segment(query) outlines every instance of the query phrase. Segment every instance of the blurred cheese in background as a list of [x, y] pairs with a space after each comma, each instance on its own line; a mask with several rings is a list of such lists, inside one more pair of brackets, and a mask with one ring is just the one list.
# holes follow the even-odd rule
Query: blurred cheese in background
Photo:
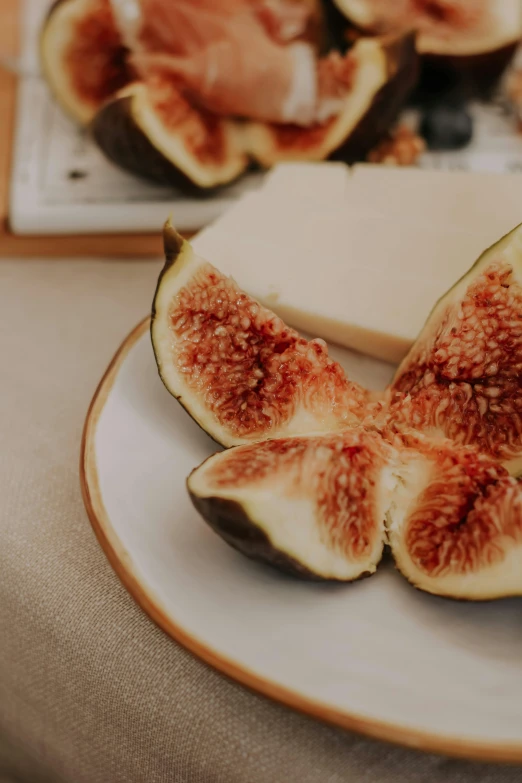
[[350, 169], [339, 163], [280, 164], [266, 179], [260, 190], [248, 194], [196, 237], [193, 243], [198, 253], [235, 278], [239, 285], [299, 329], [390, 362], [398, 362], [410, 347], [436, 300], [464, 274], [481, 252], [522, 221], [522, 177], [516, 175], [395, 168], [361, 163]]

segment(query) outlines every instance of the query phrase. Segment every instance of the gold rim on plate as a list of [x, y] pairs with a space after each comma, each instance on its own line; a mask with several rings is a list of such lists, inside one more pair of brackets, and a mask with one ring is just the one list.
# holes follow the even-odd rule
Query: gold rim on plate
[[137, 603], [161, 629], [207, 664], [255, 692], [329, 724], [377, 739], [420, 750], [482, 761], [522, 763], [522, 744], [483, 743], [465, 737], [459, 738], [431, 733], [376, 720], [325, 705], [261, 677], [239, 663], [222, 655], [189, 633], [169, 616], [151, 590], [142, 584], [133, 568], [132, 559], [125, 550], [112, 525], [104, 505], [99, 483], [94, 443], [96, 427], [121, 366], [136, 343], [150, 327], [150, 318], [146, 318], [134, 328], [121, 345], [110, 363], [97, 388], [88, 410], [83, 430], [80, 459], [80, 480], [83, 498], [87, 513], [98, 540], [116, 574]]

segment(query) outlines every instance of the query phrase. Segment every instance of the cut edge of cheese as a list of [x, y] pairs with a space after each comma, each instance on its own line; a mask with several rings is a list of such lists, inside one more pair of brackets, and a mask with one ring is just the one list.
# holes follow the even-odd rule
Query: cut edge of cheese
[[[435, 302], [467, 271], [484, 249], [522, 220], [517, 204], [522, 204], [522, 177], [517, 183], [515, 175], [474, 174], [469, 181], [461, 172], [422, 171], [358, 164], [350, 170], [344, 164], [292, 163], [276, 167], [261, 190], [248, 194], [194, 239], [195, 250], [237, 281], [238, 285], [297, 329], [387, 362], [398, 363], [409, 350]], [[461, 203], [457, 219], [451, 219], [453, 209], [473, 192], [473, 182], [480, 186], [473, 194], [473, 203]], [[436, 199], [427, 214], [431, 188], [436, 192]], [[497, 210], [490, 209], [497, 201]]]

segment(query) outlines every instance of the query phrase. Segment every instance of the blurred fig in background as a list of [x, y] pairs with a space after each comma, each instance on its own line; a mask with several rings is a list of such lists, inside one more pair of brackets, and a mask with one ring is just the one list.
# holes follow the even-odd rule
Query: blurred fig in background
[[234, 180], [246, 169], [248, 158], [267, 168], [283, 160], [320, 160], [331, 157], [348, 161], [363, 160], [368, 152], [386, 132], [395, 119], [415, 83], [416, 57], [414, 39], [412, 35], [385, 42], [376, 39], [362, 39], [336, 64], [344, 74], [343, 80], [327, 87], [333, 91], [332, 102], [340, 107], [339, 113], [309, 127], [287, 124], [239, 121], [225, 118], [194, 107], [169, 81], [159, 77], [131, 85], [105, 104], [93, 120], [92, 127], [97, 143], [110, 160], [137, 174], [203, 193]]
[[70, 117], [83, 126], [87, 124], [104, 101], [130, 81], [133, 76], [122, 37], [116, 25], [109, 0], [58, 0], [50, 8], [42, 28], [40, 38], [40, 57], [43, 73], [55, 98]]
[[422, 60], [419, 98], [431, 100], [435, 95], [460, 93], [463, 97], [488, 96], [497, 84], [500, 77], [510, 62], [522, 36], [522, 4], [516, 0], [332, 0], [346, 18], [348, 24], [365, 32], [376, 34], [413, 28], [417, 30], [417, 47]]
[[60, 0], [50, 9], [41, 34], [42, 69], [57, 100], [79, 123], [91, 126], [95, 141], [110, 160], [136, 174], [194, 192], [207, 193], [238, 178], [252, 162], [267, 168], [282, 160], [320, 160], [332, 156], [351, 162], [364, 159], [371, 148], [387, 133], [417, 81], [417, 57], [413, 33], [357, 39], [349, 51], [325, 50], [324, 17], [319, 0], [175, 0]]

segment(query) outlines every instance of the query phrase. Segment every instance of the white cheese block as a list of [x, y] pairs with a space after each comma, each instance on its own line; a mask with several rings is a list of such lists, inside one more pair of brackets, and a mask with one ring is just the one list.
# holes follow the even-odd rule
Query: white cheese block
[[276, 166], [266, 174], [261, 192], [268, 197], [281, 201], [286, 198], [295, 199], [299, 202], [304, 199], [313, 199], [320, 204], [326, 200], [330, 206], [346, 198], [346, 189], [353, 170], [341, 162], [326, 161], [306, 163], [292, 162], [282, 163]]
[[522, 222], [522, 176], [518, 174], [501, 174], [489, 172], [445, 171], [393, 167], [371, 164], [358, 164], [351, 168], [350, 186], [346, 191], [345, 205], [347, 209], [371, 204], [372, 209], [387, 215], [414, 222], [418, 220], [433, 222], [442, 230], [449, 226], [474, 233], [480, 252]]
[[194, 239], [195, 250], [232, 277], [239, 285], [298, 329], [389, 362], [399, 362], [416, 337], [435, 302], [467, 270], [483, 250], [522, 219], [522, 179], [512, 175], [475, 175], [388, 169], [384, 167], [357, 167], [343, 185], [337, 169], [326, 170], [320, 187], [312, 184], [313, 176], [319, 184], [320, 164], [307, 180], [305, 163], [291, 177], [288, 168], [258, 192], [248, 195]]

